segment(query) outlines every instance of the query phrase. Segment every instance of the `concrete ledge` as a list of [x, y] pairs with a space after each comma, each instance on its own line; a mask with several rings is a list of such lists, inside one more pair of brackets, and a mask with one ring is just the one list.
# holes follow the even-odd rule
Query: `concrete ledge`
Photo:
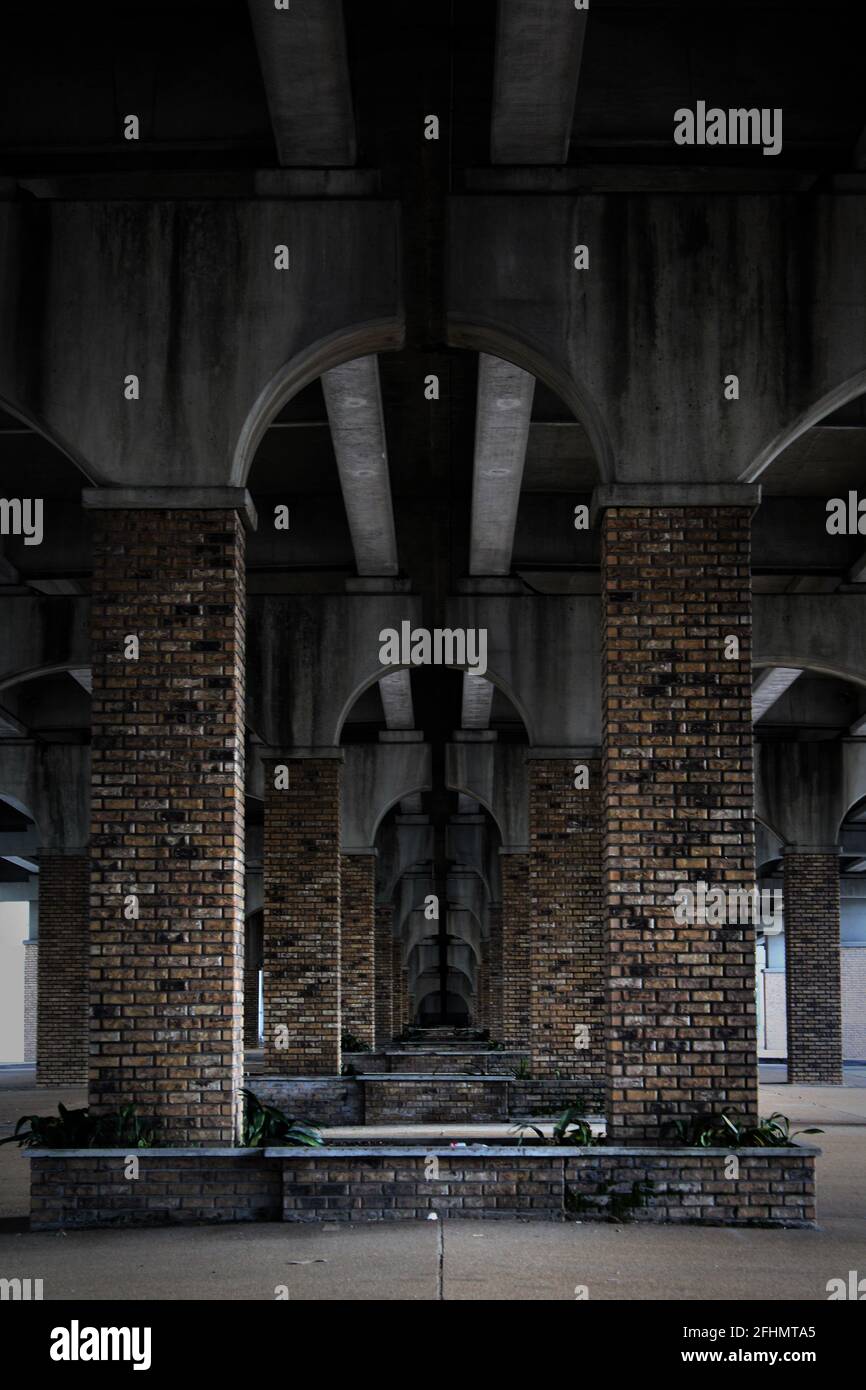
[[590, 525], [595, 526], [602, 512], [610, 507], [627, 508], [745, 507], [755, 512], [761, 499], [761, 484], [727, 483], [709, 484], [666, 483], [641, 483], [637, 484], [609, 484], [597, 486], [593, 492], [590, 510]]
[[257, 526], [257, 515], [251, 495], [245, 487], [144, 487], [119, 488], [86, 488], [82, 490], [82, 506], [89, 510], [234, 510], [240, 513], [248, 529], [255, 530]]

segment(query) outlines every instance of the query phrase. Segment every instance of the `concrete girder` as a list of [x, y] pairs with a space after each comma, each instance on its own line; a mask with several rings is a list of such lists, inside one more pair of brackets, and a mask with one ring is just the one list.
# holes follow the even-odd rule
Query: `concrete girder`
[[421, 598], [399, 592], [351, 593], [343, 595], [251, 596], [248, 603], [248, 667], [251, 671], [248, 722], [268, 744], [287, 748], [337, 746], [343, 724], [360, 693], [382, 677], [379, 634], [385, 627], [398, 627], [403, 620], [421, 623]]
[[755, 595], [753, 601], [753, 660], [756, 666], [796, 668], [836, 675], [866, 686], [866, 594], [837, 594], [815, 594]]
[[366, 355], [324, 372], [321, 379], [342, 492], [359, 576], [396, 576], [399, 569], [377, 357]]
[[469, 571], [472, 576], [503, 576], [509, 573], [525, 461], [536, 378], [510, 363], [482, 352], [479, 357], [474, 452]]
[[[6, 269], [0, 289], [0, 321], [9, 326], [0, 343], [0, 400], [69, 455], [93, 483], [119, 487], [243, 485], [262, 434], [284, 403], [322, 372], [352, 357], [400, 347], [404, 337], [397, 206], [376, 200], [59, 201], [32, 199], [0, 203], [0, 254]], [[132, 403], [124, 397], [124, 375], [139, 374], [140, 398]], [[289, 270], [275, 269], [275, 247], [288, 247]], [[99, 409], [82, 409], [82, 401], [98, 401]]]
[[[690, 483], [752, 482], [793, 439], [866, 388], [866, 261], [857, 251], [866, 241], [866, 196], [778, 202], [736, 194], [720, 198], [709, 195], [615, 194], [559, 197], [494, 195], [453, 197], [450, 204], [448, 337], [453, 346], [491, 353], [515, 362], [555, 390], [588, 431], [603, 481]], [[728, 324], [737, 342], [728, 351], [717, 333], [694, 333], [695, 322]], [[740, 372], [740, 397], [735, 409], [724, 399], [723, 376]], [[572, 252], [578, 242], [590, 248], [590, 271], [575, 271]], [[681, 248], [674, 264], [669, 248]]]
[[501, 745], [493, 743], [460, 741], [446, 745], [446, 784], [451, 790], [465, 791], [488, 810], [499, 830], [503, 847], [526, 848], [529, 843], [528, 802], [528, 782], [526, 766], [526, 749], [521, 745]]
[[454, 596], [448, 604], [448, 626], [456, 628], [486, 628], [488, 677], [503, 689], [523, 721], [531, 744], [541, 746], [597, 746], [601, 741], [600, 691], [601, 687], [599, 599], [590, 596], [517, 593], [486, 593], [481, 591]]
[[563, 164], [567, 162], [588, 13], [577, 10], [572, 0], [498, 0], [491, 137], [491, 163], [495, 164]]
[[248, 0], [249, 8], [280, 166], [325, 167], [354, 165], [356, 158], [356, 139], [342, 0], [315, 0], [314, 4], [297, 3], [277, 10], [271, 0]]
[[81, 597], [56, 597], [16, 595], [3, 597], [3, 642], [0, 654], [0, 690], [22, 680], [41, 674], [88, 668], [90, 663], [89, 600]]
[[[769, 742], [755, 744], [755, 812], [786, 844], [832, 846], [838, 844], [843, 820], [853, 806], [866, 795], [866, 741], [855, 739], [806, 742]], [[845, 844], [856, 853], [857, 831], [846, 831]]]
[[84, 848], [90, 841], [90, 749], [87, 745], [51, 743], [18, 742], [0, 744], [0, 796], [36, 821], [41, 850], [66, 850]]
[[779, 667], [765, 667], [759, 672], [753, 683], [752, 696], [752, 718], [753, 724], [761, 719], [799, 677], [802, 673], [799, 668]]
[[373, 852], [379, 823], [389, 809], [413, 792], [427, 790], [432, 786], [432, 753], [430, 745], [418, 742], [385, 742], [377, 744], [361, 744], [346, 746], [344, 774], [341, 781], [341, 835], [343, 852]]
[[489, 900], [497, 902], [501, 899], [501, 878], [499, 848], [499, 836], [491, 831], [491, 820], [479, 815], [452, 817], [446, 828], [446, 856], [458, 869], [462, 866], [471, 868], [481, 876]]
[[434, 855], [434, 829], [426, 816], [397, 816], [384, 830], [380, 829], [378, 840], [379, 856], [377, 868], [377, 898], [380, 903], [391, 903], [400, 878], [414, 867], [431, 863]]

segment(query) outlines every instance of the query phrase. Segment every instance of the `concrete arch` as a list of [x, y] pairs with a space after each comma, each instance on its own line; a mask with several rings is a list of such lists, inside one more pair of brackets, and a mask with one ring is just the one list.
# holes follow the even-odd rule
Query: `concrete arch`
[[740, 475], [739, 482], [756, 482], [780, 454], [811, 428], [820, 423], [822, 419], [866, 391], [866, 369], [862, 369], [826, 393], [806, 409], [793, 424], [777, 434], [759, 453], [756, 457]]
[[18, 596], [6, 604], [4, 620], [4, 640], [0, 657], [0, 691], [30, 679], [91, 666], [91, 652], [88, 622], [89, 605], [87, 600], [74, 596]]
[[587, 432], [594, 452], [600, 482], [610, 481], [614, 475], [614, 452], [601, 413], [588, 389], [585, 385], [553, 363], [542, 347], [505, 325], [492, 320], [485, 322], [465, 319], [456, 315], [449, 315], [447, 333], [448, 345], [485, 353], [509, 362], [536, 377], [560, 398]]
[[306, 347], [283, 365], [265, 385], [252, 405], [241, 429], [233, 454], [230, 481], [233, 486], [245, 486], [258, 447], [265, 432], [275, 417], [293, 397], [327, 371], [354, 359], [384, 351], [398, 351], [405, 343], [405, 326], [398, 318], [372, 321], [334, 332]]
[[786, 666], [846, 680], [866, 687], [866, 628], [863, 599], [859, 594], [804, 595], [762, 595], [753, 603], [753, 658], [755, 671], [771, 666]]
[[[430, 668], [421, 666], [401, 665], [383, 666], [379, 664], [374, 671], [368, 671], [358, 683], [344, 705], [340, 714], [333, 744], [339, 744], [344, 725], [355, 704], [370, 687], [378, 682], [384, 675], [400, 670], [416, 671], [420, 672]], [[528, 712], [512, 687], [499, 673], [488, 667], [483, 676], [504, 694], [520, 717], [527, 732], [528, 741], [532, 743], [532, 735], [531, 724]], [[467, 671], [468, 667], [464, 665], [447, 665], [438, 669], [460, 672]]]
[[86, 482], [95, 486], [100, 480], [98, 471], [86, 463], [70, 444], [63, 440], [38, 417], [22, 405], [6, 396], [0, 394], [0, 409], [12, 416], [39, 435], [79, 471]]

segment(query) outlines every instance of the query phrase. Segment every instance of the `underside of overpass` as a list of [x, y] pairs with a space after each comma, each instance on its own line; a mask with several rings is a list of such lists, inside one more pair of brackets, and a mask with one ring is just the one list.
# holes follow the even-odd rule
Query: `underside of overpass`
[[[582, 1106], [618, 1144], [659, 1145], [673, 1121], [756, 1111], [758, 1057], [786, 1062], [790, 1081], [835, 1086], [866, 1053], [866, 511], [858, 493], [866, 460], [866, 102], [852, 6], [733, 2], [699, 18], [690, 0], [475, 0], [471, 2], [157, 0], [146, 15], [116, 4], [11, 6], [0, 141], [0, 905], [27, 903], [26, 941], [10, 989], [21, 1038], [0, 1061], [35, 1061], [40, 1085], [86, 1085], [94, 1112], [135, 1105], [172, 1145], [237, 1145], [243, 1080], [319, 1122], [489, 1119]], [[679, 115], [718, 103], [717, 138], [674, 139]], [[745, 913], [729, 894], [758, 888], [769, 909]]]

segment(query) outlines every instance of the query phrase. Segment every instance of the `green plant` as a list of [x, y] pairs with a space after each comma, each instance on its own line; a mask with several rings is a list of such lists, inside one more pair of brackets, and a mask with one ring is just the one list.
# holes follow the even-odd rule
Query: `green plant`
[[558, 1146], [565, 1145], [573, 1145], [579, 1147], [590, 1147], [598, 1142], [592, 1131], [590, 1123], [583, 1114], [582, 1107], [575, 1105], [568, 1108], [559, 1116], [554, 1119], [552, 1133], [549, 1139], [538, 1126], [529, 1122], [520, 1122], [509, 1132], [519, 1134], [518, 1144], [522, 1144], [525, 1138], [524, 1131], [528, 1130], [533, 1132], [543, 1144], [549, 1143]]
[[148, 1148], [154, 1145], [157, 1126], [155, 1121], [139, 1117], [130, 1103], [117, 1111], [95, 1116], [86, 1108], [69, 1110], [60, 1102], [57, 1116], [26, 1115], [19, 1118], [12, 1135], [0, 1140], [0, 1144], [16, 1142], [22, 1147], [57, 1148]]
[[367, 1043], [360, 1040], [354, 1035], [348, 1032], [342, 1034], [341, 1043], [341, 1048], [343, 1052], [372, 1052], [373, 1048]]
[[260, 1147], [268, 1145], [291, 1147], [310, 1147], [321, 1146], [324, 1142], [321, 1134], [316, 1128], [289, 1117], [276, 1107], [264, 1103], [251, 1091], [243, 1088], [241, 1092], [244, 1098], [244, 1110], [242, 1128], [242, 1146], [247, 1147]]
[[516, 1079], [521, 1080], [526, 1080], [530, 1079], [531, 1073], [529, 1058], [521, 1057], [518, 1062], [515, 1074]]
[[789, 1119], [778, 1111], [752, 1125], [725, 1113], [718, 1117], [699, 1115], [672, 1119], [662, 1129], [662, 1138], [671, 1137], [677, 1142], [687, 1146], [735, 1148], [740, 1147], [787, 1147], [798, 1134], [812, 1135], [824, 1133], [820, 1128], [809, 1128], [791, 1132]]

